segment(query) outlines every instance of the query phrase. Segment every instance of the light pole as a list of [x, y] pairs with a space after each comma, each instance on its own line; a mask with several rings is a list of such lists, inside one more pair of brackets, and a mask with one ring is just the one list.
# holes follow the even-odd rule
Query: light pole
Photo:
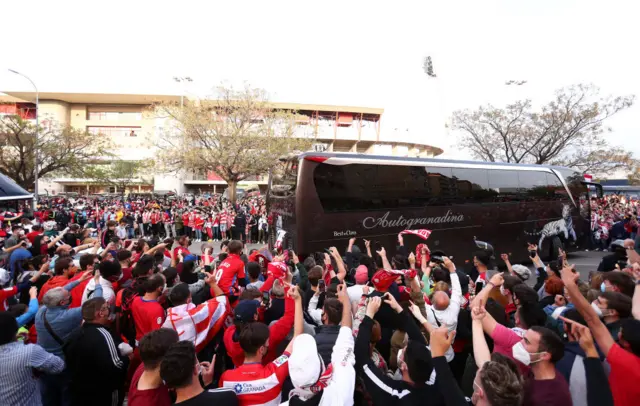
[[180, 83], [182, 84], [181, 101], [181, 107], [183, 107], [183, 100], [185, 91], [184, 86], [184, 82], [193, 82], [193, 80], [192, 78], [188, 76], [184, 77], [178, 77], [174, 76], [173, 79], [175, 82]]
[[34, 82], [27, 76], [19, 72], [12, 69], [7, 69], [11, 72], [17, 75], [21, 76], [25, 78], [31, 83], [35, 90], [36, 94], [36, 123], [34, 149], [34, 189], [33, 208], [34, 213], [37, 208], [38, 195], [38, 191], [39, 153], [38, 147], [39, 125], [39, 92]]

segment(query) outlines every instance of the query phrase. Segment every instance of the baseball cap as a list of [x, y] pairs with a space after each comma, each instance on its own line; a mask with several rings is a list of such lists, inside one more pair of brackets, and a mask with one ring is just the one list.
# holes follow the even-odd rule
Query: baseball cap
[[260, 302], [253, 300], [244, 300], [239, 302], [235, 308], [234, 313], [234, 320], [241, 322], [250, 322], [254, 320], [254, 317], [257, 313], [258, 309], [260, 306]]

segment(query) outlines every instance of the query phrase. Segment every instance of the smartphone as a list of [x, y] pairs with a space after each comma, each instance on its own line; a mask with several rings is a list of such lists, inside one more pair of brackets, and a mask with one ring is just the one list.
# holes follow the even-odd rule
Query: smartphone
[[381, 250], [382, 248], [382, 246], [379, 241], [374, 241], [373, 243], [374, 249], [376, 252]]
[[563, 267], [564, 261], [564, 257], [562, 256], [558, 256], [557, 260], [557, 264], [560, 269]]
[[270, 296], [269, 292], [263, 292], [262, 302], [266, 308], [267, 307], [268, 307], [270, 303]]
[[325, 292], [325, 281], [322, 279], [321, 278], [318, 282], [318, 287], [320, 292], [323, 293]]
[[529, 251], [529, 255], [532, 259], [536, 257], [536, 251]]

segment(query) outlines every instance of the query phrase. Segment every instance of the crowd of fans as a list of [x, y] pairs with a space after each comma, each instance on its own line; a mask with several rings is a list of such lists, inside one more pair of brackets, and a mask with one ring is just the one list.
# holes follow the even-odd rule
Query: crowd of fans
[[36, 223], [46, 231], [61, 230], [72, 224], [87, 231], [85, 237], [90, 236], [93, 230], [103, 230], [110, 221], [116, 224], [115, 235], [122, 239], [129, 239], [147, 237], [171, 237], [188, 236], [195, 242], [237, 239], [249, 243], [267, 243], [269, 229], [264, 198], [259, 195], [242, 197], [234, 206], [220, 194], [211, 196], [182, 197], [168, 196], [160, 197], [131, 195], [126, 198], [119, 197], [55, 197], [41, 198], [37, 210], [31, 216], [34, 220], [21, 217], [19, 224], [29, 229]]
[[640, 236], [638, 233], [638, 210], [640, 205], [640, 201], [636, 198], [612, 194], [599, 199], [591, 199], [591, 222], [592, 244], [595, 250], [607, 250], [611, 243], [616, 240], [630, 239], [635, 241], [636, 248], [640, 250]]
[[[260, 198], [251, 198], [236, 206], [206, 199], [171, 204], [167, 211], [157, 202], [132, 202], [78, 207], [78, 201], [43, 206], [29, 225], [17, 216], [4, 215], [4, 268], [0, 270], [0, 405], [122, 405], [137, 406], [177, 404], [183, 406], [218, 405], [469, 405], [636, 405], [640, 396], [640, 260], [631, 240], [620, 243], [625, 255], [583, 280], [561, 251], [558, 259], [545, 264], [538, 255], [536, 244], [527, 246], [536, 270], [511, 262], [507, 253], [499, 256], [507, 271], [500, 272], [490, 249], [477, 249], [470, 264], [456, 264], [442, 251], [431, 251], [425, 243], [409, 247], [401, 233], [391, 255], [382, 247], [372, 247], [369, 241], [352, 239], [342, 253], [335, 246], [300, 259], [293, 250], [247, 250], [241, 229], [232, 230], [232, 239], [202, 244], [201, 252], [191, 252], [191, 220], [176, 226], [180, 211], [226, 212], [265, 216]], [[176, 220], [169, 229], [149, 221], [150, 237], [133, 239], [118, 233], [120, 221], [128, 215], [166, 213]], [[146, 235], [144, 217], [140, 224], [134, 217], [134, 237]], [[61, 211], [70, 218], [58, 220]]]

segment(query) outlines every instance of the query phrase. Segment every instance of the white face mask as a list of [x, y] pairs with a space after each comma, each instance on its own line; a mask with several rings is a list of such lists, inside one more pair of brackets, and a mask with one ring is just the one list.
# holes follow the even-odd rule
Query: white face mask
[[476, 383], [474, 379], [473, 384], [474, 391], [471, 398], [472, 402], [473, 405], [477, 404], [479, 397], [478, 393], [476, 390], [476, 386], [478, 391], [481, 389], [479, 385], [477, 384]]
[[404, 349], [400, 349], [399, 351], [398, 349], [397, 360], [397, 364], [399, 370], [400, 368], [400, 367], [403, 362], [402, 355], [404, 351]]
[[512, 347], [512, 355], [514, 359], [520, 362], [526, 366], [540, 361], [540, 359], [536, 361], [532, 361], [531, 358], [532, 355], [542, 354], [545, 352], [535, 353], [529, 353], [524, 347], [523, 342], [519, 342]]
[[598, 316], [599, 318], [603, 318], [604, 316], [602, 311], [599, 307], [595, 302], [592, 302], [591, 305], [594, 310]]

